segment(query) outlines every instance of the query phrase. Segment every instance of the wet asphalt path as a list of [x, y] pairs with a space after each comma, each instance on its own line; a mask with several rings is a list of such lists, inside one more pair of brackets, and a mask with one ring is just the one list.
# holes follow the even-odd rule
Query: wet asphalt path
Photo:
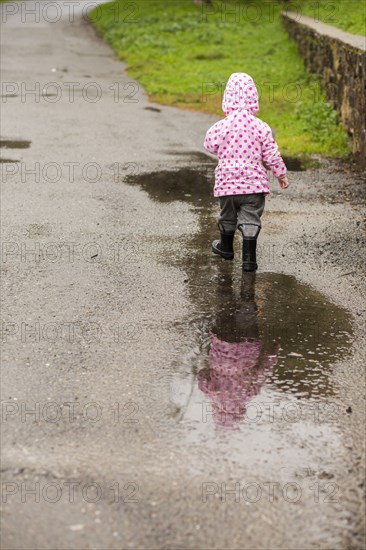
[[[291, 174], [292, 187], [284, 196], [273, 183], [261, 234], [260, 268], [255, 278], [242, 278], [239, 256], [230, 265], [210, 256], [209, 242], [215, 236], [216, 205], [211, 196], [213, 164], [201, 148], [204, 132], [215, 118], [151, 104], [142, 89], [125, 74], [124, 67], [79, 13], [71, 23], [64, 2], [58, 2], [63, 17], [52, 25], [53, 12], [42, 13], [45, 2], [26, 2], [41, 9], [39, 20], [24, 15], [24, 5], [2, 25], [2, 123], [3, 157], [2, 170], [2, 275], [4, 303], [2, 313], [2, 516], [4, 549], [194, 549], [199, 548], [260, 549], [360, 549], [364, 543], [363, 486], [364, 470], [364, 345], [362, 334], [364, 275], [360, 176], [335, 165]], [[236, 357], [229, 359], [230, 376], [222, 354], [233, 352]]]

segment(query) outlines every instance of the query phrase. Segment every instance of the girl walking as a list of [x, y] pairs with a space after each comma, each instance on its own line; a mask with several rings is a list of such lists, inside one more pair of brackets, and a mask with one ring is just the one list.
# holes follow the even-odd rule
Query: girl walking
[[240, 230], [243, 236], [243, 271], [253, 271], [257, 270], [256, 255], [257, 238], [261, 228], [261, 218], [265, 204], [265, 196], [269, 193], [267, 169], [263, 166], [263, 161], [277, 178], [282, 189], [286, 189], [289, 185], [286, 175], [287, 170], [268, 124], [256, 117], [259, 110], [258, 93], [253, 79], [246, 73], [234, 73], [230, 77], [225, 89], [222, 106], [226, 118], [219, 121], [208, 130], [204, 143], [205, 149], [211, 153], [217, 155], [218, 163], [215, 172], [214, 196], [220, 199], [220, 214], [219, 221], [220, 239], [212, 242], [212, 251], [226, 260], [232, 260], [234, 256], [233, 242], [236, 229]]

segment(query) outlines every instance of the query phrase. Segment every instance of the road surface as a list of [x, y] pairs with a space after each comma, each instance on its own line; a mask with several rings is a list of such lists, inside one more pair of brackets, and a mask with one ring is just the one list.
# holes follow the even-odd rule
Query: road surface
[[290, 173], [291, 188], [285, 194], [272, 182], [259, 243], [260, 269], [255, 277], [241, 275], [240, 239], [237, 235], [235, 261], [226, 263], [210, 254], [210, 240], [216, 236], [217, 205], [211, 196], [214, 163], [202, 150], [203, 135], [215, 118], [150, 103], [143, 89], [126, 74], [126, 68], [86, 21], [80, 6], [72, 13], [66, 2], [28, 2], [2, 4], [2, 266], [3, 272], [2, 349], [2, 512], [4, 549], [269, 549], [362, 549], [364, 544], [364, 342], [362, 334], [364, 279], [361, 176], [339, 164], [321, 161], [322, 168]]

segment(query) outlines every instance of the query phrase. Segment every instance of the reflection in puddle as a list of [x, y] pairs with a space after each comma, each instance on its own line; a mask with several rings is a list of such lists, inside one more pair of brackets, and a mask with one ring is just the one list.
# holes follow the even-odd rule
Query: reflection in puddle
[[260, 339], [257, 315], [257, 307], [255, 299], [255, 274], [248, 274], [247, 282], [243, 280], [239, 297], [228, 295], [226, 285], [223, 294], [223, 303], [220, 304], [210, 330], [209, 347], [207, 366], [200, 370], [198, 374], [198, 388], [212, 401], [212, 416], [215, 423], [220, 426], [230, 426], [244, 417], [246, 410], [246, 404], [258, 394], [277, 361], [278, 343], [273, 342], [270, 352], [266, 352], [264, 348], [264, 340]]
[[[233, 268], [220, 264], [206, 284], [215, 289], [206, 305], [203, 322], [196, 321], [200, 336], [200, 352], [191, 356], [178, 367], [173, 383], [173, 396], [178, 397], [177, 408], [183, 407], [179, 416], [197, 420], [197, 413], [206, 415], [206, 423], [214, 422], [215, 426], [232, 426], [237, 422], [248, 419], [246, 415], [248, 403], [255, 400], [257, 410], [263, 407], [257, 397], [265, 386], [265, 402], [267, 407], [277, 404], [284, 399], [289, 402], [307, 401], [310, 407], [321, 399], [330, 399], [337, 393], [331, 382], [332, 365], [348, 353], [352, 330], [347, 313], [330, 303], [319, 293], [290, 276], [271, 273], [243, 274], [239, 273], [233, 274]], [[202, 312], [204, 305], [202, 295], [195, 286], [191, 291], [191, 296]], [[201, 393], [188, 390], [187, 380], [192, 384], [197, 384]], [[251, 406], [251, 415], [256, 412]], [[194, 407], [197, 411], [191, 416]]]
[[194, 236], [184, 237], [181, 244], [182, 254], [169, 258], [169, 263], [175, 265], [187, 273], [187, 286], [193, 309], [183, 326], [177, 326], [184, 338], [188, 328], [195, 331], [197, 345], [190, 355], [176, 364], [172, 380], [172, 400], [171, 415], [180, 421], [215, 427], [233, 427], [248, 422], [248, 407], [254, 403], [268, 406], [289, 403], [313, 404], [336, 396], [337, 390], [333, 384], [331, 375], [334, 363], [348, 354], [352, 331], [348, 314], [327, 300], [324, 296], [307, 285], [301, 284], [294, 277], [275, 273], [241, 273], [240, 264], [220, 261], [210, 253], [210, 243], [216, 234], [217, 203], [212, 197], [213, 170], [215, 165], [206, 157], [207, 163], [178, 170], [128, 176], [128, 183], [137, 183], [153, 200], [165, 203], [183, 201], [190, 204], [196, 213], [200, 230]]

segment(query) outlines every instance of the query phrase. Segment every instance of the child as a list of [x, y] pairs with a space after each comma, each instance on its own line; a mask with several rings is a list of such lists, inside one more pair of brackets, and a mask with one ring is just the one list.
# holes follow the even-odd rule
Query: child
[[222, 106], [226, 118], [219, 121], [208, 130], [204, 143], [205, 149], [218, 157], [218, 164], [215, 171], [215, 181], [214, 196], [219, 197], [221, 210], [218, 224], [221, 238], [212, 242], [212, 251], [226, 260], [232, 260], [234, 256], [233, 243], [235, 230], [238, 228], [243, 234], [243, 271], [253, 271], [257, 269], [256, 256], [256, 248], [257, 238], [261, 228], [261, 218], [265, 203], [265, 195], [269, 193], [267, 170], [262, 164], [263, 160], [277, 178], [282, 189], [286, 189], [289, 185], [286, 175], [286, 167], [279, 152], [270, 127], [256, 116], [259, 110], [257, 89], [252, 78], [244, 73], [234, 73], [230, 77], [225, 90]]

